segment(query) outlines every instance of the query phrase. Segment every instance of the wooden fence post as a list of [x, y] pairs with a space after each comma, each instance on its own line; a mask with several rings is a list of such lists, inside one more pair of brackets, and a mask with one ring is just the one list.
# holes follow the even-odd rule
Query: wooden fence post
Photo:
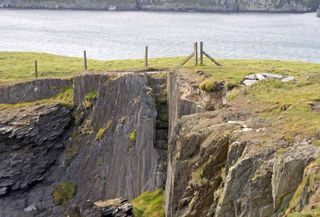
[[87, 71], [87, 59], [86, 50], [84, 50], [84, 70]]
[[35, 78], [38, 78], [38, 69], [37, 60], [35, 60], [34, 65], [34, 72]]
[[148, 65], [148, 46], [145, 47], [145, 52], [144, 65], [147, 69]]
[[194, 61], [195, 65], [198, 65], [198, 44], [196, 41], [194, 44], [194, 57], [195, 57]]
[[203, 43], [201, 40], [200, 45], [200, 64], [203, 65]]
[[215, 64], [218, 66], [223, 66], [221, 64], [217, 62], [217, 61], [204, 51], [203, 50], [203, 54], [210, 60]]

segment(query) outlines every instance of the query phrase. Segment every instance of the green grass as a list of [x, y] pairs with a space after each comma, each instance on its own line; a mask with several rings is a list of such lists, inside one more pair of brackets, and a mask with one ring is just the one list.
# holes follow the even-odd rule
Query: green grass
[[98, 95], [99, 94], [95, 91], [92, 91], [88, 93], [85, 97], [85, 99], [90, 100], [96, 99]]
[[209, 92], [214, 91], [218, 91], [220, 86], [220, 83], [214, 80], [210, 79], [208, 79], [204, 80], [201, 84], [200, 82], [199, 88], [202, 90]]
[[70, 108], [73, 106], [73, 90], [71, 87], [65, 89], [60, 93], [55, 96], [52, 97], [47, 99], [40, 100], [33, 102], [27, 102], [12, 104], [0, 104], [0, 110], [21, 108], [26, 107], [37, 105], [44, 105], [57, 104], [61, 104], [66, 106]]
[[63, 182], [55, 186], [55, 187], [52, 193], [53, 200], [55, 205], [61, 205], [66, 202], [73, 198], [76, 194], [77, 190], [77, 185], [73, 183], [69, 182]]
[[107, 128], [100, 128], [97, 133], [96, 136], [96, 141], [98, 141], [102, 140], [102, 139], [104, 136], [106, 132]]
[[[80, 73], [83, 72], [83, 59], [81, 58], [61, 56], [42, 53], [5, 52], [0, 52], [0, 83], [4, 84], [30, 80], [34, 79], [34, 60], [38, 61], [39, 78], [55, 77], [68, 78]], [[101, 61], [88, 59], [88, 70], [97, 72], [102, 71], [106, 71], [145, 70], [143, 60], [135, 59], [137, 60], [123, 60]], [[149, 61], [150, 67], [157, 69], [165, 67], [175, 67], [184, 58], [166, 58], [150, 59]]]
[[137, 134], [135, 129], [134, 131], [132, 131], [128, 134], [128, 138], [130, 142], [135, 142], [137, 137]]
[[164, 217], [164, 191], [161, 189], [159, 189], [153, 192], [145, 192], [143, 193], [138, 197], [132, 200], [132, 202], [134, 210], [134, 217]]
[[292, 214], [287, 215], [287, 217], [319, 217], [320, 215], [320, 208], [315, 208], [317, 209], [308, 210], [304, 210], [300, 212], [290, 213]]

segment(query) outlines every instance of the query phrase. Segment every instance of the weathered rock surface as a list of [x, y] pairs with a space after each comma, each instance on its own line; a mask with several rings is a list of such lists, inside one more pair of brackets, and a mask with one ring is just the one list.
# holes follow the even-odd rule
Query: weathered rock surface
[[164, 0], [160, 1], [142, 0], [133, 1], [123, 0], [119, 1], [113, 0], [107, 0], [103, 1], [93, 0], [88, 1], [84, 0], [68, 1], [54, 0], [56, 1], [43, 0], [39, 1], [33, 0], [29, 1], [17, 0], [0, 0], [0, 7], [19, 8], [39, 8], [62, 9], [86, 9], [109, 10], [169, 10], [192, 11], [227, 12], [250, 11], [280, 12], [302, 12], [315, 11], [320, 3], [317, 1], [306, 1], [294, 0], [286, 1], [282, 0], [278, 1], [266, 0], [262, 1], [252, 0], [244, 0], [238, 1], [234, 0], [222, 1], [213, 0], [197, 1], [170, 1]]
[[52, 168], [60, 156], [63, 152], [64, 142], [63, 134], [71, 119], [69, 110], [62, 106], [56, 104], [51, 106], [37, 106], [29, 108], [10, 110], [5, 110], [0, 112], [0, 189], [0, 216], [15, 216], [13, 217], [25, 216], [37, 209], [33, 203], [37, 201], [40, 208], [42, 203], [51, 206], [51, 202], [44, 202], [48, 199], [51, 200], [50, 190], [45, 190], [39, 186], [35, 187], [32, 192], [27, 192], [38, 183], [44, 182], [48, 185], [53, 182], [48, 175], [48, 171]]
[[176, 72], [169, 72], [168, 75], [168, 91], [169, 121], [169, 133], [171, 134], [173, 130], [178, 119], [183, 116], [186, 115], [214, 110], [221, 107], [225, 104], [226, 95], [226, 91], [225, 87], [220, 90], [212, 92], [208, 92], [201, 90], [193, 85], [182, 75]]
[[[261, 120], [256, 119], [250, 114], [232, 107], [220, 108], [223, 103], [219, 103], [216, 111], [210, 112], [206, 110], [199, 111], [195, 110], [185, 114], [181, 113], [181, 104], [179, 104], [184, 89], [177, 77], [173, 77], [168, 91], [169, 99], [169, 104], [171, 135], [168, 150], [168, 168], [167, 173], [165, 210], [168, 217], [204, 216], [231, 217], [249, 216], [260, 217], [271, 217], [282, 216], [292, 202], [294, 194], [303, 180], [303, 173], [306, 167], [320, 155], [320, 148], [302, 141], [292, 145], [281, 139], [277, 140], [271, 139], [274, 132]], [[263, 79], [284, 79], [281, 75], [266, 74]], [[192, 108], [201, 106], [201, 100], [194, 100]], [[312, 195], [316, 194], [318, 187], [312, 187]], [[251, 79], [258, 79], [255, 74]], [[265, 138], [270, 138], [266, 142]]]
[[132, 217], [133, 215], [133, 208], [132, 204], [129, 203], [128, 200], [121, 198], [116, 198], [118, 199], [113, 199], [109, 200], [93, 202], [89, 200], [73, 206], [68, 210], [68, 216], [71, 217]]
[[205, 216], [228, 217], [251, 216], [259, 217], [282, 216], [289, 205], [294, 193], [303, 179], [303, 173], [308, 164], [316, 159], [320, 152], [320, 148], [303, 142], [292, 146], [281, 140], [268, 142], [261, 146], [264, 136], [272, 132], [265, 128], [262, 134], [260, 130], [266, 126], [254, 124], [249, 115], [229, 108], [230, 109], [220, 109], [216, 111], [184, 116], [178, 120], [169, 144], [168, 161], [168, 173], [166, 187], [166, 212], [168, 217], [193, 216]]
[[[148, 84], [148, 78], [143, 74], [138, 75], [132, 74], [116, 75], [118, 74], [108, 74], [104, 75], [88, 75], [80, 76], [75, 78], [75, 87], [84, 87], [82, 88], [75, 88], [75, 96], [82, 96], [82, 98], [76, 100], [76, 104], [85, 100], [85, 96], [91, 91], [96, 89], [98, 95], [88, 116], [84, 122], [79, 128], [89, 128], [91, 132], [84, 136], [80, 136], [81, 140], [75, 138], [75, 146], [83, 140], [87, 142], [82, 144], [79, 152], [67, 169], [67, 178], [75, 181], [78, 185], [79, 189], [77, 197], [85, 199], [87, 198], [94, 200], [106, 198], [125, 197], [131, 199], [146, 191], [151, 191], [163, 185], [165, 177], [161, 172], [161, 151], [155, 145], [157, 110], [153, 91]], [[98, 140], [96, 135], [100, 129], [105, 129], [103, 136]], [[88, 178], [84, 181], [77, 171], [82, 171]], [[130, 133], [134, 137], [130, 139]], [[90, 82], [93, 80], [98, 82]]]
[[[72, 114], [74, 120], [70, 126], [71, 114], [69, 110], [62, 106], [56, 105], [52, 106], [48, 105], [0, 112], [0, 216], [11, 217], [29, 216], [48, 217], [61, 217], [74, 204], [78, 204], [88, 200], [94, 201], [120, 197], [133, 198], [145, 191], [153, 191], [165, 184], [166, 176], [167, 120], [162, 121], [157, 125], [158, 118], [157, 103], [160, 98], [160, 92], [165, 91], [164, 78], [151, 78], [143, 73], [138, 74], [130, 73], [110, 73], [106, 74], [98, 74], [82, 75], [74, 78], [74, 99], [75, 109]], [[77, 192], [72, 198], [60, 205], [54, 203], [52, 195], [56, 186], [62, 183], [71, 183], [76, 186]], [[122, 209], [126, 212], [118, 212], [116, 216], [129, 216], [130, 207], [123, 203]], [[166, 95], [160, 104], [166, 105]], [[105, 208], [101, 208], [101, 213], [107, 212]], [[151, 89], [150, 85], [154, 87], [160, 90]], [[162, 115], [167, 115], [164, 109]]]
[[5, 86], [0, 86], [0, 103], [8, 103], [13, 104], [22, 102], [33, 101], [49, 98], [59, 93], [64, 89], [72, 86], [72, 81], [67, 79], [57, 79], [52, 78], [48, 79], [37, 79], [29, 82], [21, 83]]
[[[109, 200], [107, 199], [123, 197], [131, 199], [146, 191], [152, 191], [166, 184], [165, 199], [165, 208], [167, 217], [197, 217], [201, 216], [232, 217], [248, 216], [257, 217], [277, 217], [292, 212], [299, 212], [319, 205], [319, 163], [320, 147], [302, 139], [291, 144], [281, 136], [281, 132], [274, 132], [267, 120], [261, 119], [233, 105], [225, 105], [226, 89], [222, 88], [213, 93], [200, 91], [194, 82], [183, 78], [173, 72], [169, 74], [165, 85], [165, 76], [158, 73], [128, 73], [84, 74], [74, 78], [74, 109], [72, 113], [62, 105], [46, 105], [0, 111], [0, 216], [11, 217], [60, 217], [67, 214], [71, 217], [107, 216], [128, 217], [132, 215], [132, 205], [123, 199]], [[61, 203], [57, 203], [52, 194], [60, 183], [70, 183], [78, 189], [74, 195]], [[267, 75], [279, 79], [284, 78], [277, 75]], [[272, 137], [274, 133], [279, 136]]]

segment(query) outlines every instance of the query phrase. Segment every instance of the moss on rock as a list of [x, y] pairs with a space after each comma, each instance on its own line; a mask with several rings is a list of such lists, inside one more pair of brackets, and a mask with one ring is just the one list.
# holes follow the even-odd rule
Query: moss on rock
[[53, 199], [55, 205], [61, 205], [66, 202], [73, 198], [76, 194], [77, 190], [77, 185], [71, 182], [63, 182], [55, 186], [55, 187], [52, 193]]

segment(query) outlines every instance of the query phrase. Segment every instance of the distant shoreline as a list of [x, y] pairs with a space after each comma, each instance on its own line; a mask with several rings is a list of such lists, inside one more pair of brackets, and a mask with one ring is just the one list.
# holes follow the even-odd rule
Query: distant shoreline
[[180, 13], [201, 13], [224, 14], [243, 14], [248, 13], [248, 14], [252, 13], [252, 14], [256, 13], [267, 14], [299, 14], [312, 13], [316, 13], [316, 11], [314, 10], [303, 11], [291, 10], [222, 10], [200, 9], [163, 9], [151, 8], [153, 9], [148, 8], [138, 9], [116, 9], [114, 10], [106, 8], [77, 8], [69, 7], [71, 8], [64, 7], [59, 8], [47, 7], [0, 7], [0, 10], [40, 10], [63, 11], [88, 11], [111, 12], [157, 12]]

